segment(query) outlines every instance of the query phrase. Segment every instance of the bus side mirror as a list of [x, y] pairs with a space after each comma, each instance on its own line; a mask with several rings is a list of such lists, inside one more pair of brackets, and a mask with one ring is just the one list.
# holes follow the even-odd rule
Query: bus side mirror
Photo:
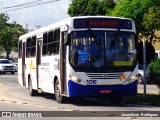
[[64, 35], [64, 45], [69, 45], [70, 41], [69, 43], [69, 36], [68, 32], [65, 32]]
[[65, 25], [60, 28], [63, 36], [64, 41], [64, 45], [69, 45], [69, 36], [68, 32], [69, 26], [67, 25]]

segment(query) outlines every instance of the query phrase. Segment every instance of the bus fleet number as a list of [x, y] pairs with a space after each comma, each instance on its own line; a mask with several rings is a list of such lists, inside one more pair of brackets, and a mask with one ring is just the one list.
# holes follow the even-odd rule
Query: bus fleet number
[[87, 84], [97, 84], [97, 80], [86, 80]]

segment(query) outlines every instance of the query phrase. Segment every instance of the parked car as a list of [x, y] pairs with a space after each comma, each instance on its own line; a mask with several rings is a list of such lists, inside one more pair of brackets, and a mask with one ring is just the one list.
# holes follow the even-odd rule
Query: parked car
[[[138, 83], [141, 84], [144, 82], [144, 76], [143, 65], [138, 64]], [[148, 69], [146, 69], [146, 83], [150, 82]]]
[[155, 53], [155, 57], [159, 59], [160, 59], [160, 50], [156, 50]]
[[16, 73], [18, 70], [18, 63], [13, 62], [11, 59], [10, 61], [14, 66]]
[[11, 74], [14, 74], [16, 71], [16, 69], [13, 63], [11, 62], [9, 61], [11, 60], [5, 59], [0, 59], [0, 73], [4, 73], [5, 74], [7, 72], [11, 72]]

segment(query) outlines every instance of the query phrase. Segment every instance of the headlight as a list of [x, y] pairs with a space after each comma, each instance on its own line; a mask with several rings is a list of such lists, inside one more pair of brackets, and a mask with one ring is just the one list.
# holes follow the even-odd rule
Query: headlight
[[133, 76], [129, 78], [126, 80], [125, 81], [123, 84], [131, 83], [132, 81], [137, 80], [137, 77], [133, 75]]
[[72, 76], [71, 79], [72, 80], [79, 83], [81, 82], [81, 79], [77, 78], [76, 76]]
[[0, 66], [0, 70], [1, 68], [2, 70], [6, 67], [4, 66]]

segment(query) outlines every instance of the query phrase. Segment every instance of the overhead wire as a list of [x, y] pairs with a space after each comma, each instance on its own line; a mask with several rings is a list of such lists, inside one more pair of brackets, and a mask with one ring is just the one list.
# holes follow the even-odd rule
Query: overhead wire
[[19, 7], [26, 5], [34, 4], [43, 0], [37, 0], [35, 1], [34, 1], [26, 3], [15, 5], [7, 7], [0, 8], [0, 10], [12, 8], [17, 7], [21, 6]]
[[43, 0], [35, 0], [35, 1], [24, 3], [10, 6], [6, 7], [0, 8], [0, 13], [5, 12], [7, 12], [17, 10], [23, 9], [36, 6], [42, 5], [54, 2], [59, 1], [61, 0], [49, 0], [44, 2]]

